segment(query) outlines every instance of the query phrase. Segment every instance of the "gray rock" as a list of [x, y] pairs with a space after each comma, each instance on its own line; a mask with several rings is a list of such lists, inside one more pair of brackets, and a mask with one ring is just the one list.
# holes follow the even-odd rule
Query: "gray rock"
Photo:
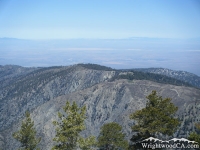
[[[182, 114], [187, 113], [186, 117], [184, 116], [183, 120], [187, 118], [191, 118], [195, 121], [200, 118], [194, 115], [189, 117], [187, 111], [192, 106], [196, 106], [192, 108], [199, 114], [200, 106], [199, 100], [200, 94], [200, 90], [192, 88], [157, 83], [149, 81], [141, 80], [127, 81], [129, 80], [117, 80], [113, 82], [100, 83], [88, 88], [82, 90], [78, 90], [74, 92], [59, 96], [37, 107], [31, 114], [32, 119], [34, 120], [38, 135], [42, 137], [42, 140], [40, 144], [40, 147], [45, 150], [48, 150], [52, 147], [53, 143], [52, 139], [55, 135], [55, 128], [52, 124], [52, 120], [57, 120], [57, 112], [60, 111], [62, 112], [62, 108], [65, 104], [67, 100], [71, 102], [76, 101], [80, 107], [81, 106], [86, 105], [87, 109], [87, 118], [85, 122], [86, 126], [86, 130], [81, 133], [85, 136], [92, 135], [98, 136], [101, 126], [106, 123], [111, 122], [117, 122], [123, 127], [123, 131], [127, 134], [126, 138], [130, 139], [133, 134], [130, 127], [134, 124], [134, 121], [129, 119], [129, 115], [137, 110], [144, 108], [147, 100], [145, 97], [150, 94], [152, 90], [156, 90], [158, 94], [164, 97], [170, 97], [175, 105], [179, 107], [177, 114], [177, 116]], [[19, 122], [10, 128], [6, 130], [2, 133], [5, 137], [6, 149], [11, 150], [14, 146], [18, 146], [16, 141], [12, 138], [11, 134], [19, 128], [21, 122]], [[186, 136], [186, 134], [180, 127], [174, 135], [179, 136], [178, 133]]]
[[115, 72], [113, 71], [105, 71], [91, 70], [83, 68], [79, 66], [71, 66], [69, 67], [59, 67], [45, 68], [38, 70], [32, 74], [30, 74], [22, 79], [18, 80], [9, 86], [5, 88], [0, 89], [0, 127], [0, 131], [4, 130], [17, 120], [18, 120], [22, 117], [26, 110], [32, 110], [48, 101], [53, 99], [59, 96], [79, 90], [84, 89], [91, 86], [108, 80], [114, 76]]

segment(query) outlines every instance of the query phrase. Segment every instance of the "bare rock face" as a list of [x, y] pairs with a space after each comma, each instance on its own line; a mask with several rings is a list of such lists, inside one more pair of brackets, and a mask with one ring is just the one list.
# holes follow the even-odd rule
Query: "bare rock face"
[[67, 94], [75, 91], [84, 89], [93, 85], [103, 82], [105, 82], [114, 76], [115, 72], [113, 71], [105, 71], [91, 70], [83, 68], [79, 66], [70, 66], [68, 67], [59, 67], [45, 68], [39, 69], [32, 73], [19, 79], [13, 83], [8, 86], [1, 88], [0, 89], [0, 131], [4, 130], [22, 117], [26, 110], [32, 110], [48, 101], [53, 99], [59, 96]]
[[[158, 94], [163, 96], [163, 98], [170, 97], [175, 105], [180, 107], [176, 115], [182, 119], [180, 127], [177, 131], [174, 136], [179, 137], [185, 137], [188, 135], [187, 131], [191, 130], [191, 132], [194, 128], [193, 124], [199, 120], [200, 108], [200, 90], [193, 88], [177, 86], [165, 84], [161, 84], [149, 81], [143, 80], [135, 80], [131, 81], [127, 80], [116, 80], [112, 82], [105, 82], [93, 85], [93, 86], [83, 89], [74, 90], [74, 92], [66, 93], [60, 96], [55, 97], [34, 109], [31, 113], [31, 116], [34, 121], [37, 130], [38, 136], [41, 136], [42, 138], [40, 145], [41, 149], [50, 150], [53, 144], [52, 138], [55, 136], [55, 128], [52, 123], [52, 121], [57, 119], [57, 113], [58, 111], [62, 112], [62, 107], [65, 105], [66, 101], [76, 101], [80, 107], [81, 106], [86, 105], [87, 109], [87, 118], [85, 122], [86, 126], [86, 130], [81, 133], [85, 136], [92, 135], [98, 136], [101, 126], [106, 123], [111, 122], [116, 122], [122, 125], [123, 129], [127, 136], [125, 137], [129, 140], [132, 135], [131, 127], [134, 123], [134, 121], [129, 119], [129, 115], [137, 110], [144, 108], [146, 103], [146, 96], [150, 94], [152, 90], [156, 90]], [[6, 150], [10, 150], [20, 145], [12, 137], [12, 133], [17, 130], [20, 126], [20, 121], [14, 124], [6, 130], [2, 131], [1, 135], [4, 136], [4, 143], [6, 143], [4, 147]], [[113, 73], [108, 73], [104, 72], [101, 79], [106, 78]], [[192, 120], [187, 126], [187, 120]], [[185, 130], [186, 127], [189, 130]]]
[[95, 135], [96, 137], [99, 135], [100, 127], [104, 124], [110, 122], [116, 122], [122, 125], [123, 129], [126, 134], [126, 138], [130, 139], [133, 134], [131, 130], [131, 126], [134, 125], [134, 121], [129, 119], [130, 114], [145, 107], [146, 103], [146, 96], [155, 90], [165, 98], [168, 97], [172, 98], [172, 102], [179, 108], [177, 114], [181, 122], [178, 131], [173, 135], [176, 137], [187, 137], [190, 132], [195, 130], [194, 123], [200, 121], [200, 90], [195, 88], [158, 83], [153, 81], [157, 81], [156, 78], [152, 81], [143, 80], [130, 80], [117, 78], [117, 75], [126, 76], [137, 76], [131, 72], [122, 72], [110, 69], [105, 67], [93, 65], [73, 65], [75, 66], [59, 67], [37, 68], [30, 68], [28, 69], [17, 66], [8, 66], [4, 67], [0, 66], [0, 84], [0, 148], [7, 150], [12, 150], [18, 148], [20, 143], [15, 140], [11, 134], [19, 129], [26, 110], [31, 111], [31, 116], [34, 121], [38, 136], [43, 137], [39, 148], [46, 150], [50, 150], [53, 144], [52, 138], [55, 136], [55, 128], [51, 122], [57, 119], [58, 110], [62, 112], [62, 107], [65, 105], [66, 101], [76, 101], [79, 106], [86, 105], [87, 109], [86, 130], [82, 132], [83, 136]]

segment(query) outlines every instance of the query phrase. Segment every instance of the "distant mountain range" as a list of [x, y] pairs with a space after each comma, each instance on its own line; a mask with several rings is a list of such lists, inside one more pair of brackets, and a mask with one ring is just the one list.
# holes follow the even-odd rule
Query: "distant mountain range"
[[83, 63], [88, 63], [99, 64], [107, 66], [118, 69], [135, 68], [141, 68], [158, 67], [169, 68], [175, 70], [179, 69], [190, 72], [196, 74], [200, 77], [200, 68], [198, 67], [200, 63], [199, 54], [200, 42], [199, 38], [193, 39], [180, 39], [160, 38], [130, 37], [132, 38], [118, 39], [74, 39], [52, 40], [29, 40], [25, 39], [5, 38], [0, 38], [0, 49], [1, 51], [0, 64], [4, 65], [9, 64], [13, 64], [21, 66], [34, 66], [38, 67], [43, 66], [43, 67], [52, 66], [62, 65], [66, 66], [74, 64]]
[[[123, 126], [123, 130], [126, 134], [126, 138], [129, 139], [132, 135], [131, 127], [134, 123], [134, 121], [129, 119], [129, 115], [135, 111], [144, 108], [146, 103], [146, 96], [150, 94], [152, 90], [156, 90], [160, 96], [172, 98], [172, 102], [179, 108], [176, 116], [180, 118], [181, 123], [177, 131], [173, 136], [177, 138], [179, 137], [186, 138], [191, 131], [194, 131], [194, 123], [200, 121], [200, 89], [196, 88], [190, 83], [173, 78], [165, 75], [146, 72], [142, 72], [139, 70], [118, 70], [107, 67], [94, 64], [76, 64], [78, 65], [66, 66], [43, 67], [35, 68], [25, 68], [25, 67], [9, 65], [5, 66], [0, 66], [0, 147], [7, 150], [11, 150], [15, 149], [20, 145], [17, 141], [13, 139], [12, 134], [14, 131], [18, 130], [25, 113], [28, 109], [31, 113], [31, 116], [34, 121], [38, 135], [42, 137], [42, 141], [39, 145], [41, 149], [50, 150], [53, 143], [52, 139], [56, 133], [51, 121], [57, 119], [57, 112], [61, 111], [67, 100], [71, 102], [76, 101], [79, 106], [87, 105], [87, 118], [85, 122], [86, 126], [86, 130], [82, 133], [84, 136], [91, 135], [98, 136], [101, 126], [105, 123], [112, 122], [116, 122]], [[193, 79], [193, 76], [188, 76], [189, 73], [185, 73], [185, 76], [189, 82], [189, 78]]]

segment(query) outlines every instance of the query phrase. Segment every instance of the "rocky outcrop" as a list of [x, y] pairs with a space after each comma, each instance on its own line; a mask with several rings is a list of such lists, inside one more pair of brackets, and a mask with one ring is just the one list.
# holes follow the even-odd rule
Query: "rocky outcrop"
[[[129, 140], [132, 135], [131, 127], [134, 123], [134, 121], [129, 119], [129, 115], [135, 111], [139, 109], [144, 108], [146, 103], [146, 96], [151, 93], [152, 90], [156, 90], [158, 94], [164, 97], [170, 97], [175, 105], [179, 107], [177, 114], [182, 119], [180, 127], [181, 127], [175, 134], [176, 137], [180, 136], [184, 137], [188, 136], [186, 132], [194, 128], [193, 124], [199, 120], [199, 115], [194, 114], [200, 114], [200, 90], [192, 88], [157, 83], [149, 81], [141, 80], [135, 80], [131, 81], [127, 80], [117, 80], [112, 82], [105, 82], [94, 85], [88, 88], [82, 89], [77, 90], [73, 92], [64, 94], [60, 96], [54, 98], [39, 106], [32, 111], [31, 114], [32, 119], [34, 120], [38, 135], [42, 137], [42, 142], [41, 140], [40, 146], [42, 149], [49, 150], [53, 144], [52, 139], [55, 134], [55, 129], [53, 125], [52, 126], [52, 121], [57, 119], [57, 112], [60, 111], [62, 112], [62, 108], [65, 104], [67, 100], [71, 102], [76, 101], [80, 107], [81, 106], [86, 105], [87, 109], [87, 118], [85, 122], [86, 126], [86, 130], [81, 133], [85, 136], [92, 135], [98, 136], [100, 128], [104, 123], [111, 122], [117, 122], [122, 125], [123, 129], [127, 136], [125, 137]], [[4, 149], [11, 150], [19, 144], [12, 138], [11, 134], [19, 128], [21, 122], [17, 122], [8, 129], [3, 131], [1, 134], [5, 137], [4, 141], [6, 144]], [[190, 125], [185, 126], [185, 120], [192, 117], [192, 121]], [[188, 127], [188, 129], [185, 133], [185, 127]], [[191, 111], [192, 105], [193, 107]]]
[[79, 90], [81, 90], [102, 82], [105, 82], [114, 76], [115, 72], [113, 71], [106, 71], [85, 69], [85, 68], [78, 66], [71, 66], [67, 67], [55, 67], [45, 68], [39, 69], [29, 74], [24, 77], [17, 80], [8, 86], [0, 89], [0, 131], [4, 130], [22, 117], [26, 110], [33, 110], [44, 103], [57, 97], [63, 95]]
[[[116, 121], [122, 126], [128, 140], [132, 135], [131, 127], [134, 123], [134, 121], [129, 119], [129, 115], [135, 111], [144, 108], [146, 103], [146, 96], [150, 94], [152, 90], [156, 90], [158, 94], [164, 97], [170, 97], [175, 105], [179, 107], [177, 114], [181, 122], [179, 128], [174, 136], [177, 137], [186, 137], [191, 131], [195, 130], [194, 123], [200, 121], [200, 90], [190, 87], [178, 86], [167, 84], [158, 83], [152, 81], [159, 81], [165, 78], [164, 76], [152, 76], [152, 74], [141, 74], [138, 72], [113, 70], [113, 69], [97, 65], [81, 65], [68, 66], [64, 67], [62, 66], [43, 68], [25, 68], [17, 66], [0, 66], [0, 83], [1, 81], [0, 90], [0, 148], [7, 150], [12, 150], [19, 147], [19, 143], [12, 137], [12, 133], [18, 130], [26, 110], [31, 111], [31, 116], [34, 121], [38, 136], [42, 136], [42, 140], [40, 144], [41, 149], [50, 150], [53, 144], [52, 139], [55, 135], [55, 128], [52, 124], [52, 121], [57, 119], [57, 112], [61, 111], [67, 100], [71, 102], [76, 101], [79, 106], [86, 105], [87, 109], [86, 130], [81, 133], [85, 136], [92, 135], [98, 136], [100, 128], [104, 123]], [[140, 80], [145, 78], [150, 80]], [[167, 82], [172, 80], [163, 80]], [[172, 82], [176, 82], [175, 78]]]

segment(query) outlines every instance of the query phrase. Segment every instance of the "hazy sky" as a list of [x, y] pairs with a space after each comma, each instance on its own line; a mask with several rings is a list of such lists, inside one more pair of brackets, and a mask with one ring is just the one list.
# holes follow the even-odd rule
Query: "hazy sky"
[[[69, 65], [79, 63], [95, 63], [116, 68], [136, 68], [159, 67], [177, 70], [184, 70], [200, 75], [200, 0], [0, 0], [0, 65], [11, 64], [25, 66], [42, 66]], [[20, 39], [33, 39], [31, 40], [18, 40]], [[56, 39], [66, 39], [64, 40], [54, 40]]]
[[105, 39], [112, 38], [116, 39], [120, 38], [137, 37], [177, 38], [195, 38], [200, 37], [200, 0], [0, 0], [0, 37], [9, 37], [27, 39], [53, 39], [86, 38], [101, 38]]

